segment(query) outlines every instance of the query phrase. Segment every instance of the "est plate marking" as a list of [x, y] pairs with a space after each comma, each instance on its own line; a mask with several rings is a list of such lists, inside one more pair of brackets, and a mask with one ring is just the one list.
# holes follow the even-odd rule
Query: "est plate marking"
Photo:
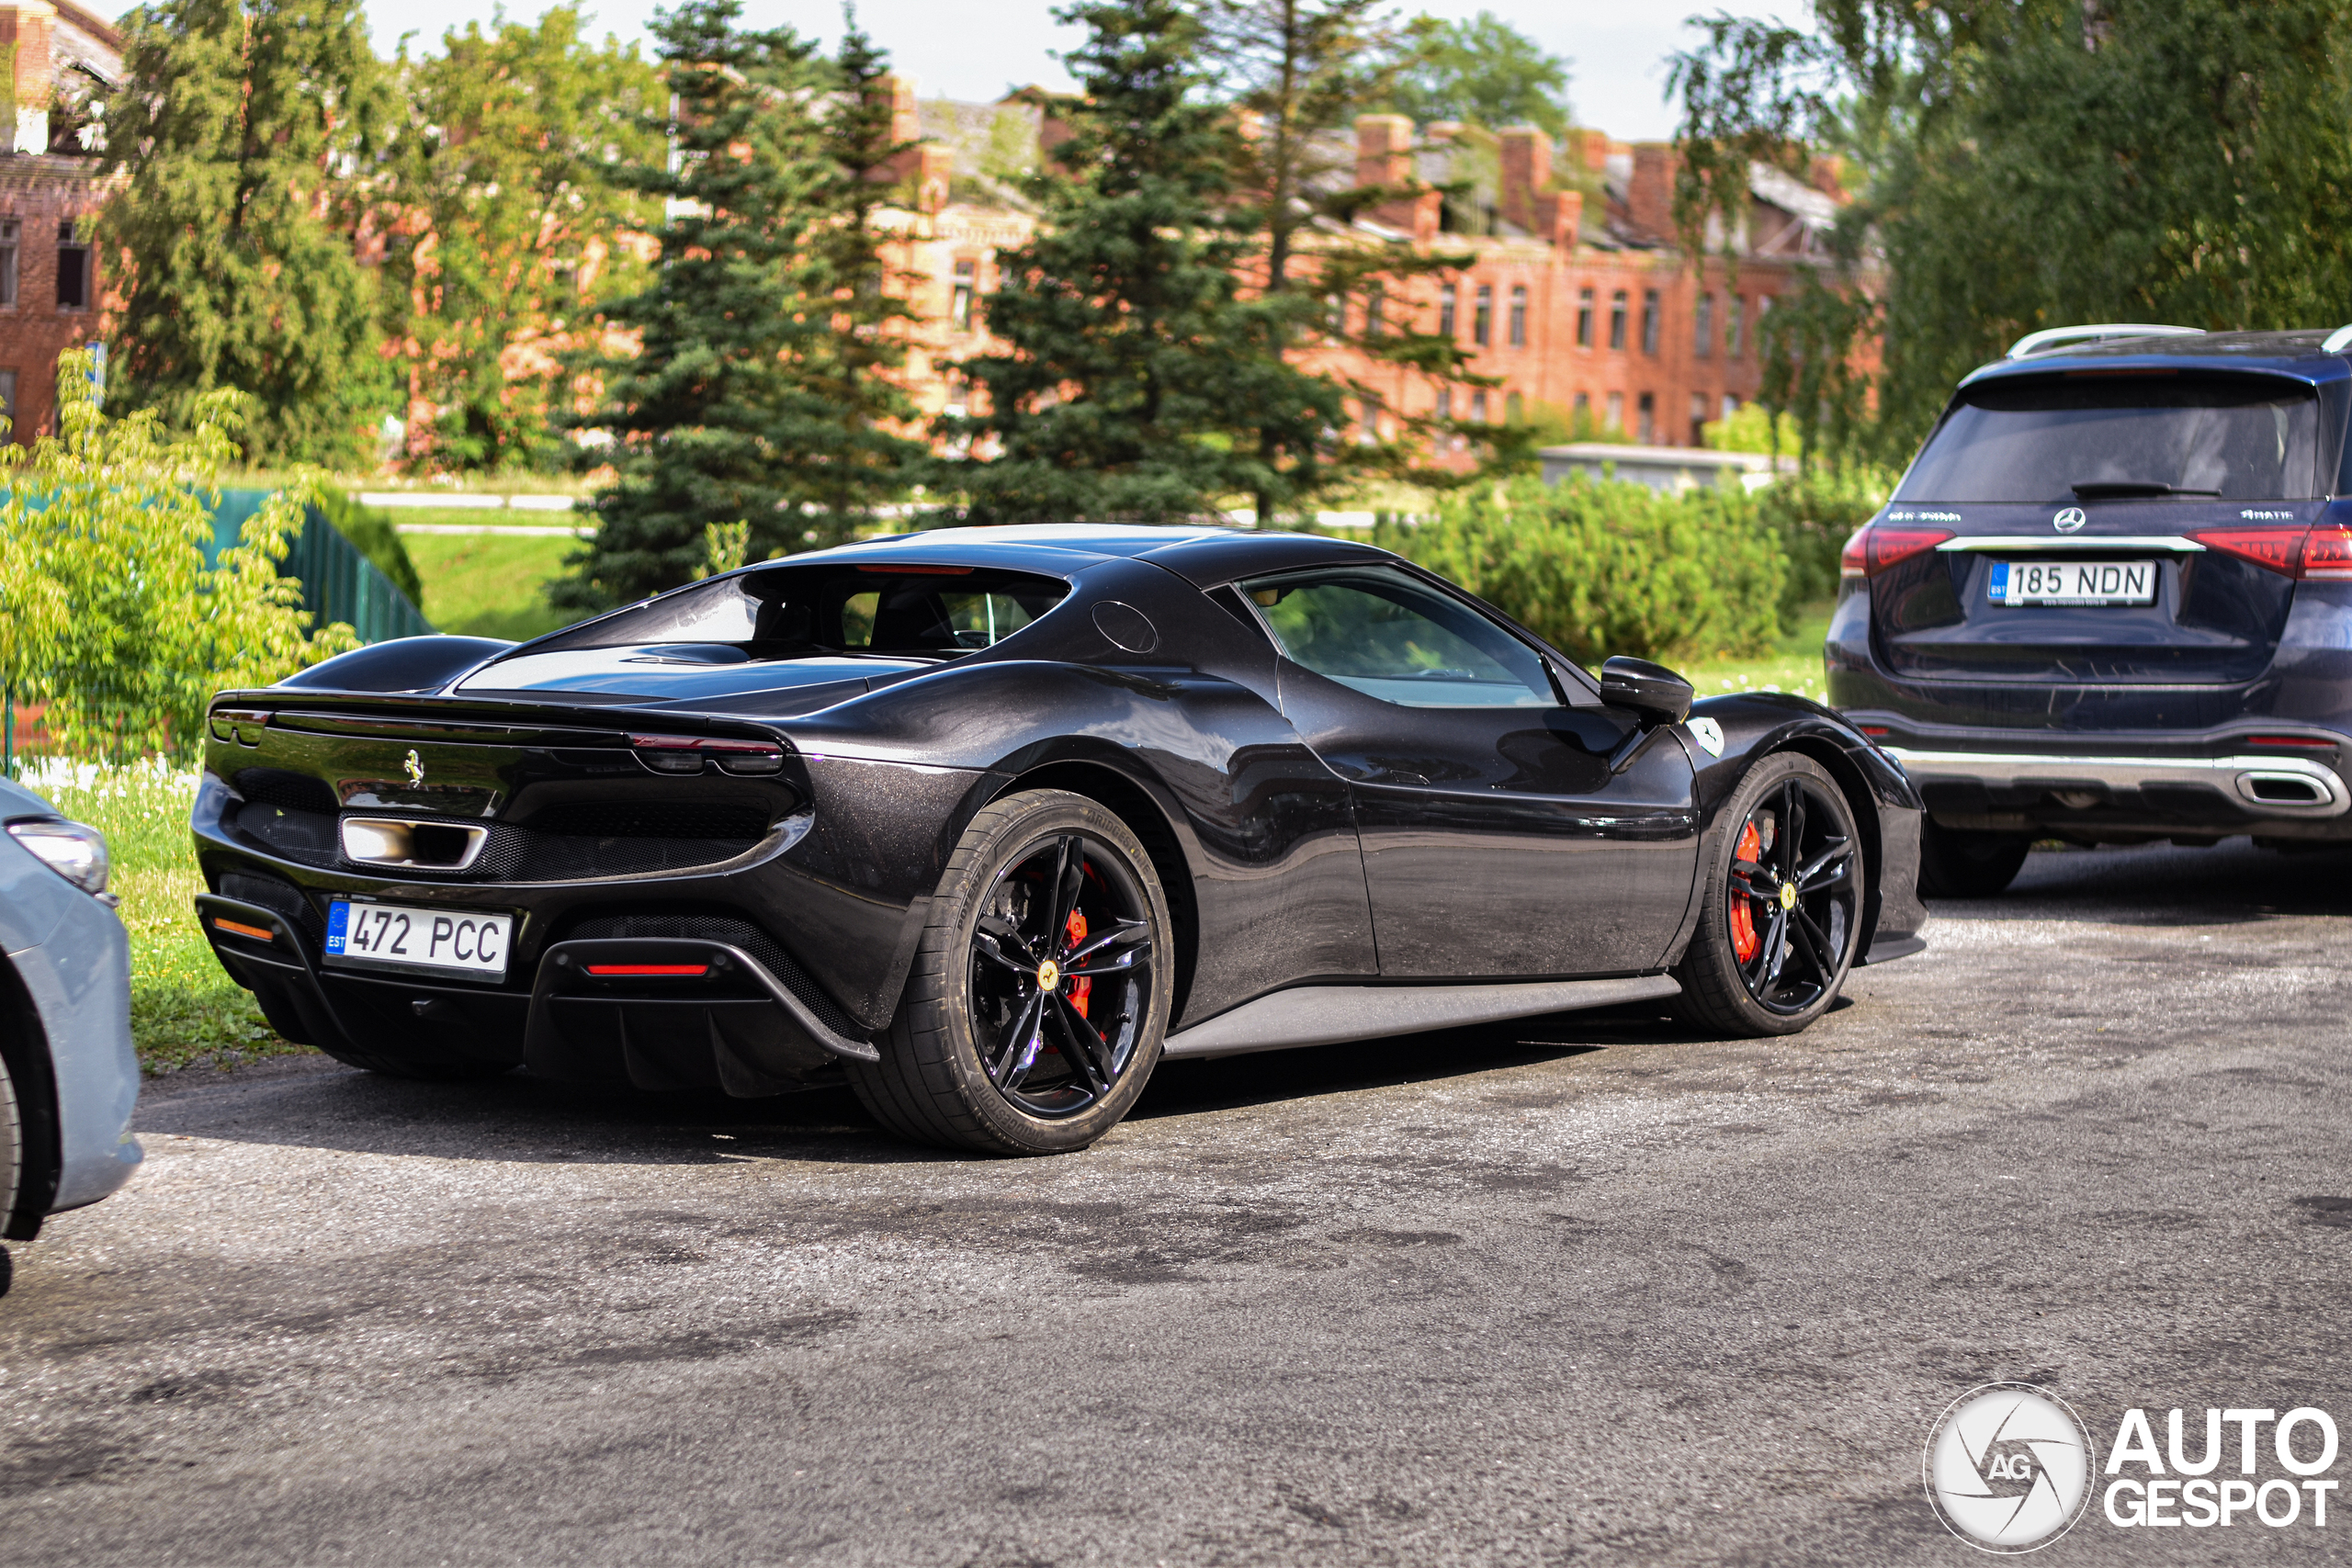
[[336, 899], [331, 904], [323, 957], [328, 964], [426, 974], [451, 974], [495, 980], [504, 978], [513, 918], [512, 914], [457, 909], [438, 909]]
[[2153, 604], [2155, 597], [2156, 566], [2155, 561], [1997, 560], [1991, 564], [1989, 596], [1993, 603], [2011, 606], [2036, 605], [2093, 606]]

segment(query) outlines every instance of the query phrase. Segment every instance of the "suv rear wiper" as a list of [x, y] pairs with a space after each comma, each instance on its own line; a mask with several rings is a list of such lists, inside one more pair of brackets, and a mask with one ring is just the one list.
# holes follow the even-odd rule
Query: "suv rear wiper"
[[2178, 487], [2157, 481], [2124, 480], [2077, 481], [2069, 487], [2078, 499], [2095, 499], [2175, 496], [2219, 497], [2220, 491]]

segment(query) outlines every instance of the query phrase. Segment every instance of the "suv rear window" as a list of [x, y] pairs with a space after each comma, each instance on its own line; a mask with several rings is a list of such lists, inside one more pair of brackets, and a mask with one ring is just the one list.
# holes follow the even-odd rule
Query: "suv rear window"
[[2309, 389], [2253, 376], [2156, 376], [2140, 373], [1999, 379], [1967, 389], [1929, 439], [1897, 491], [1896, 500], [1919, 502], [2009, 502], [2065, 504], [2080, 498], [2175, 495], [2237, 501], [2300, 500], [2317, 496], [2317, 406]]
[[848, 653], [951, 657], [992, 646], [1042, 616], [1069, 593], [1069, 584], [1055, 578], [997, 569], [939, 566], [830, 564], [762, 569], [675, 592], [529, 646], [530, 654], [585, 649], [652, 646], [678, 648], [718, 661]]

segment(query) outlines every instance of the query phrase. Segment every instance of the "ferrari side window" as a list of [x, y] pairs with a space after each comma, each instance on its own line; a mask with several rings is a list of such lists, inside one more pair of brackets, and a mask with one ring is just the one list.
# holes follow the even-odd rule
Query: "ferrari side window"
[[1402, 573], [1378, 568], [1354, 568], [1259, 581], [1243, 585], [1284, 653], [1297, 664], [1354, 690], [1403, 707], [1555, 706], [1560, 702], [1542, 660], [1533, 650], [1475, 611]]

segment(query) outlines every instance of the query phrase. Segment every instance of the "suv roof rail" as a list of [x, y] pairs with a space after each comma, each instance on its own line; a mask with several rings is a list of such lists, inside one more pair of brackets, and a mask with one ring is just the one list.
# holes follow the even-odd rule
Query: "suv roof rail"
[[2004, 357], [2012, 361], [2071, 344], [2146, 336], [2203, 335], [2203, 329], [2170, 325], [2138, 323], [2102, 323], [2041, 330], [2019, 338], [2007, 351]]
[[2333, 354], [2343, 352], [2352, 347], [2352, 323], [2335, 329], [2322, 344], [2323, 352]]

